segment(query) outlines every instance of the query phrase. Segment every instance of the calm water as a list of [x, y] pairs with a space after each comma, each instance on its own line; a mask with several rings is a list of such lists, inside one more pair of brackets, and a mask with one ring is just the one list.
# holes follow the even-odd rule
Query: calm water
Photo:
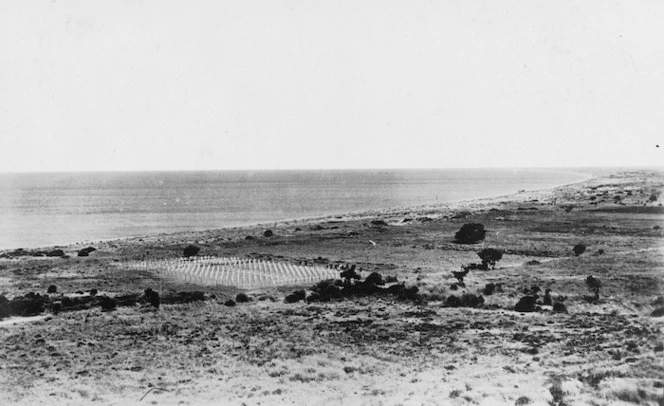
[[375, 170], [321, 171], [247, 171], [80, 173], [0, 174], [0, 248], [31, 248], [58, 244], [179, 231], [211, 229], [287, 219], [317, 216], [363, 210], [410, 206], [494, 196], [517, 192], [522, 189], [539, 189], [575, 182], [588, 178], [584, 174], [561, 170]]

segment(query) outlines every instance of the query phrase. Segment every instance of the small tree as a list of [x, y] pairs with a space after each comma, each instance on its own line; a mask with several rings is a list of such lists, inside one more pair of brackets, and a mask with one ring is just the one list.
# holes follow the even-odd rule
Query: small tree
[[586, 278], [586, 284], [589, 290], [594, 293], [594, 301], [598, 301], [599, 299], [599, 294], [601, 286], [602, 285], [600, 280], [591, 275]]
[[487, 270], [490, 265], [492, 269], [495, 269], [496, 262], [502, 259], [503, 255], [503, 251], [493, 248], [486, 248], [477, 253], [482, 261], [481, 269]]
[[586, 245], [582, 244], [577, 244], [573, 247], [573, 251], [576, 256], [578, 256], [582, 254], [586, 251]]
[[455, 242], [461, 244], [474, 244], [485, 239], [486, 231], [483, 225], [478, 223], [469, 223], [463, 225], [459, 231], [455, 235]]

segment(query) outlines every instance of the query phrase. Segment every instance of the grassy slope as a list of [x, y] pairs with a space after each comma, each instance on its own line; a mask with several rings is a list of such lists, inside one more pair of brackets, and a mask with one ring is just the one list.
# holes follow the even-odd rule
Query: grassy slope
[[[169, 390], [149, 392], [143, 402], [198, 404], [223, 400], [233, 403], [371, 403], [513, 404], [524, 397], [535, 403], [553, 400], [550, 388], [560, 382], [565, 400], [591, 404], [655, 403], [662, 390], [656, 378], [663, 376], [661, 344], [662, 318], [649, 318], [655, 298], [662, 295], [662, 231], [654, 229], [664, 218], [656, 203], [646, 203], [650, 214], [640, 210], [653, 192], [662, 191], [662, 174], [641, 172], [611, 176], [547, 192], [527, 192], [508, 197], [453, 205], [270, 225], [276, 237], [261, 238], [265, 226], [101, 242], [90, 258], [0, 260], [0, 289], [11, 295], [44, 290], [52, 283], [65, 292], [95, 288], [112, 293], [137, 292], [149, 286], [163, 290], [202, 289], [219, 296], [206, 304], [165, 306], [157, 312], [142, 308], [121, 309], [113, 313], [100, 313], [99, 309], [61, 314], [45, 320], [0, 328], [0, 396], [11, 402], [61, 404], [94, 402], [123, 404], [138, 400], [153, 387]], [[501, 248], [507, 253], [494, 271], [472, 271], [466, 279], [467, 291], [477, 293], [488, 282], [504, 283], [504, 291], [485, 298], [487, 304], [499, 306], [493, 310], [443, 308], [439, 301], [420, 306], [383, 299], [360, 299], [335, 303], [286, 305], [281, 302], [287, 288], [252, 292], [260, 300], [231, 309], [219, 304], [236, 292], [230, 288], [200, 288], [123, 269], [123, 259], [178, 257], [187, 243], [198, 243], [204, 255], [249, 256], [294, 261], [312, 261], [320, 256], [330, 262], [356, 262], [363, 270], [395, 275], [424, 292], [447, 296], [453, 279], [451, 272], [470, 262], [479, 262], [475, 253], [481, 246]], [[565, 296], [569, 314], [519, 314], [511, 310], [525, 288], [534, 284], [553, 289], [553, 296]], [[454, 233], [467, 222], [481, 222], [489, 231], [483, 244], [467, 246], [451, 243]], [[587, 304], [584, 278], [592, 273], [603, 282], [600, 304]], [[570, 248], [579, 242], [588, 245], [588, 251], [577, 258]], [[387, 227], [372, 226], [370, 222], [379, 217], [391, 224]], [[466, 218], [452, 218], [461, 211], [471, 212]], [[72, 254], [83, 246], [65, 247]], [[535, 258], [541, 264], [525, 265]], [[416, 220], [427, 215], [432, 221]]]

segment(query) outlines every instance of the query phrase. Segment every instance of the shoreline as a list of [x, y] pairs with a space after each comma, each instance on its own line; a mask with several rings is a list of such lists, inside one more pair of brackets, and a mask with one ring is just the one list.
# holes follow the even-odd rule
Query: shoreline
[[[590, 172], [586, 173], [567, 170], [561, 172], [586, 176], [585, 179], [573, 182], [540, 189], [526, 190], [521, 190], [511, 193], [486, 196], [470, 199], [451, 200], [445, 202], [429, 203], [413, 206], [404, 206], [385, 208], [368, 209], [346, 212], [337, 212], [316, 216], [297, 217], [271, 221], [251, 222], [242, 225], [179, 231], [150, 234], [142, 234], [67, 242], [27, 247], [0, 248], [0, 255], [14, 251], [22, 248], [29, 251], [56, 249], [73, 249], [74, 247], [133, 240], [182, 235], [195, 233], [220, 232], [231, 230], [249, 230], [262, 227], [279, 227], [293, 223], [307, 224], [325, 221], [333, 218], [340, 219], [353, 219], [394, 215], [399, 212], [409, 211], [413, 212], [431, 210], [452, 210], [456, 208], [480, 204], [486, 204], [490, 201], [499, 199], [508, 200], [521, 194], [530, 193], [553, 193], [555, 189], [574, 186], [592, 181], [603, 176]], [[590, 171], [597, 170], [619, 173], [623, 172], [605, 168], [576, 168]]]

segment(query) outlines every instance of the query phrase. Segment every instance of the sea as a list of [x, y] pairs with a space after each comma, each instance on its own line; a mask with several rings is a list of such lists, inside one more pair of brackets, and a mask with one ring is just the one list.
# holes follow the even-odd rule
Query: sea
[[408, 207], [505, 195], [524, 190], [538, 190], [582, 181], [590, 177], [588, 173], [572, 169], [469, 169], [391, 170], [281, 170], [144, 172], [12, 173], [0, 174], [0, 249], [35, 248], [156, 234], [214, 229], [371, 210]]

